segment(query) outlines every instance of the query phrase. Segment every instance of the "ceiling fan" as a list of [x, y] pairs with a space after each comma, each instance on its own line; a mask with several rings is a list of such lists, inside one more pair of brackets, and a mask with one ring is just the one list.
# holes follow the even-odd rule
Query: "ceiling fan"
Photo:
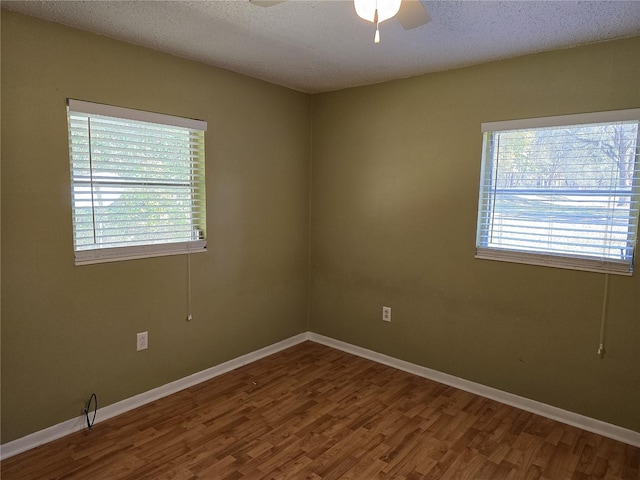
[[[401, 25], [406, 30], [410, 30], [421, 26], [431, 21], [431, 17], [423, 5], [419, 0], [354, 0], [354, 4], [356, 12], [360, 17], [376, 24], [376, 32], [374, 38], [374, 43], [380, 43], [379, 27], [379, 23], [395, 16]], [[269, 7], [286, 1], [288, 0], [249, 0], [252, 4], [264, 7]]]

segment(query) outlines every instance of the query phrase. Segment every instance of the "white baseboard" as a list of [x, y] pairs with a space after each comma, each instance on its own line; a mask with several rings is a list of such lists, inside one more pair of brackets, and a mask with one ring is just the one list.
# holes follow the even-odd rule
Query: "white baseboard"
[[513, 394], [411, 363], [373, 351], [315, 333], [309, 332], [309, 340], [389, 366], [447, 385], [533, 413], [610, 438], [617, 440], [636, 447], [640, 447], [640, 433], [621, 427]]
[[[218, 376], [303, 342], [309, 339], [309, 334], [305, 332], [221, 364], [188, 376], [107, 406], [100, 409], [96, 418], [96, 424], [154, 401]], [[0, 461], [5, 459], [86, 428], [86, 421], [84, 416], [80, 416], [4, 444], [0, 446]]]
[[[308, 340], [340, 350], [447, 385], [570, 425], [626, 443], [640, 448], [640, 433], [503, 391], [444, 373], [311, 332], [305, 332], [229, 361], [121, 401], [100, 409], [95, 421], [98, 423], [238, 368]], [[81, 430], [85, 427], [85, 418], [80, 416], [7, 443], [0, 446], [0, 461], [23, 452]]]

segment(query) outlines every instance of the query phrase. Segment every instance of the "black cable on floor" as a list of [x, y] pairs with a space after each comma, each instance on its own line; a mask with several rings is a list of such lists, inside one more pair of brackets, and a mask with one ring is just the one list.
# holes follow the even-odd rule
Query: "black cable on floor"
[[[90, 431], [91, 430], [96, 418], [97, 410], [98, 406], [97, 405], [97, 397], [95, 393], [92, 393], [92, 394], [87, 404], [87, 405], [83, 411], [86, 417], [87, 425]], [[94, 402], [94, 406], [93, 417], [91, 421], [89, 418], [89, 413], [92, 401]]]

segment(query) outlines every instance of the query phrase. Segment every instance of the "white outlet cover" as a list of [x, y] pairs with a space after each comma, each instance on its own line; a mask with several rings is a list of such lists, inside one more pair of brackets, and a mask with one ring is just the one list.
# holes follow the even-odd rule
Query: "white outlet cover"
[[137, 351], [140, 351], [148, 348], [148, 332], [142, 332], [137, 334]]
[[387, 322], [391, 322], [391, 307], [382, 306], [382, 320]]

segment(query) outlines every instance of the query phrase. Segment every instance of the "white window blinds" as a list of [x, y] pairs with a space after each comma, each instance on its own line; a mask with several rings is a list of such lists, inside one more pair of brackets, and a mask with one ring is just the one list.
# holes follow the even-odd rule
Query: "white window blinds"
[[483, 163], [480, 188], [476, 257], [481, 258], [631, 275], [637, 239], [640, 196], [640, 169], [638, 165], [638, 132], [640, 109], [622, 111], [483, 124]]
[[206, 122], [86, 102], [69, 99], [68, 114], [74, 241], [76, 264], [90, 263], [206, 251], [206, 235], [204, 134]]

